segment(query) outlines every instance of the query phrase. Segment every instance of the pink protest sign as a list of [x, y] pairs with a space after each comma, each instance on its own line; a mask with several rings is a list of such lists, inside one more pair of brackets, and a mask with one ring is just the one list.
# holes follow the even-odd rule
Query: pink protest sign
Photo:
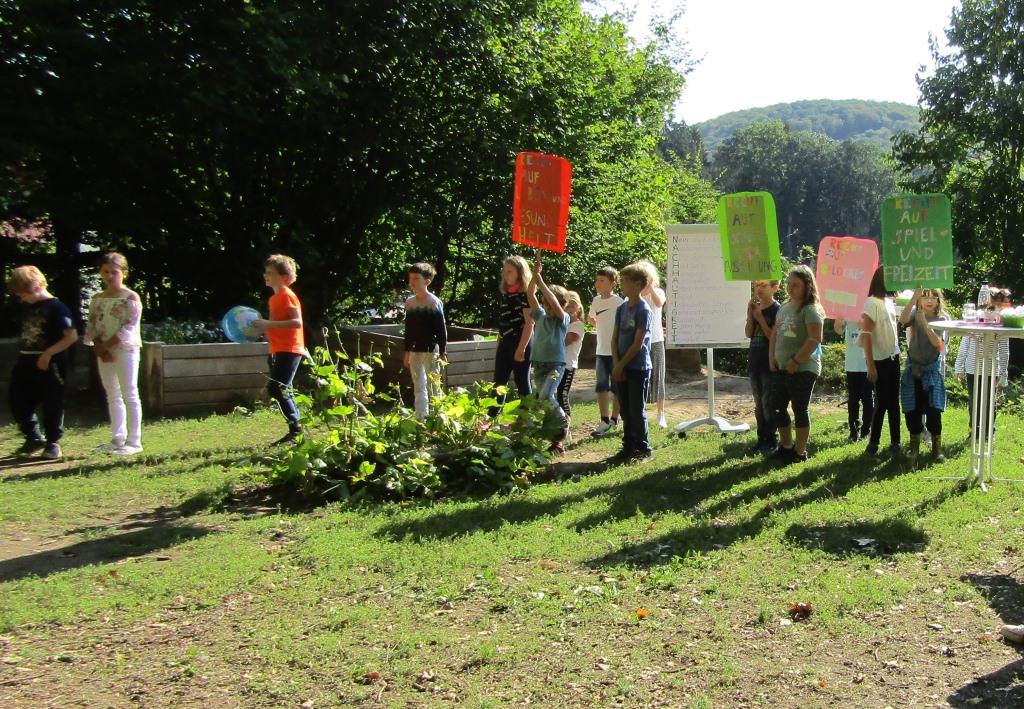
[[872, 239], [846, 236], [825, 236], [819, 244], [816, 278], [822, 305], [828, 317], [835, 318], [840, 317], [850, 320], [858, 319], [867, 296], [871, 279], [879, 263], [879, 253], [877, 244]]

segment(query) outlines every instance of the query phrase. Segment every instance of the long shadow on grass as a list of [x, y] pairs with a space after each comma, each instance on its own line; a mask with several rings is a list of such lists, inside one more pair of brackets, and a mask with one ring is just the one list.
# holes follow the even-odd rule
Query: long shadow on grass
[[[905, 471], [899, 466], [891, 461], [881, 468], [852, 474], [847, 471], [841, 474], [840, 467], [833, 464], [813, 465], [807, 464], [797, 476], [775, 481], [767, 485], [780, 490], [798, 489], [802, 486], [817, 483], [800, 494], [762, 505], [751, 517], [735, 523], [714, 518], [679, 531], [637, 544], [628, 546], [588, 561], [589, 566], [596, 567], [625, 563], [636, 566], [652, 566], [670, 561], [673, 556], [683, 557], [690, 552], [704, 552], [729, 546], [741, 540], [755, 536], [764, 530], [774, 515], [823, 499], [842, 496], [850, 489], [867, 481], [896, 475]], [[705, 519], [711, 515], [705, 511]]]
[[129, 557], [139, 556], [165, 549], [209, 534], [211, 530], [194, 525], [177, 523], [180, 516], [175, 510], [169, 513], [157, 510], [147, 515], [141, 514], [124, 526], [124, 531], [118, 531], [111, 535], [83, 541], [51, 550], [40, 551], [0, 561], [0, 582], [32, 576], [44, 577], [56, 573], [94, 564], [103, 564]]
[[[77, 464], [72, 461], [62, 464], [30, 458], [16, 468], [28, 468], [27, 472], [0, 476], [0, 484], [7, 482], [26, 482], [37, 480], [84, 476], [120, 469], [143, 466], [154, 470], [160, 465], [177, 461], [184, 462], [200, 458], [194, 465], [186, 468], [173, 467], [167, 474], [172, 475], [185, 474], [204, 467], [219, 465], [226, 465], [247, 459], [253, 450], [252, 446], [242, 448], [206, 450], [160, 456], [142, 456], [122, 458], [87, 465]], [[48, 464], [62, 466], [41, 470], [34, 469]], [[218, 457], [212, 457], [216, 453], [224, 454]]]
[[853, 522], [815, 525], [795, 524], [788, 528], [785, 535], [790, 542], [812, 549], [818, 549], [837, 556], [864, 555], [884, 557], [900, 553], [921, 551], [930, 539], [921, 527], [919, 520], [953, 498], [964, 493], [967, 488], [965, 484], [957, 483], [945, 487], [936, 494], [915, 505], [912, 512], [906, 511], [906, 518], [899, 516], [886, 518], [876, 522]]
[[590, 527], [607, 520], [632, 517], [639, 512], [647, 515], [667, 510], [676, 510], [688, 500], [693, 500], [735, 484], [761, 467], [759, 460], [723, 468], [718, 475], [707, 478], [694, 478], [695, 474], [706, 468], [718, 466], [728, 459], [721, 454], [709, 459], [701, 459], [685, 465], [659, 468], [650, 462], [619, 469], [621, 477], [607, 484], [544, 500], [505, 498], [498, 502], [487, 500], [482, 504], [455, 510], [439, 512], [415, 520], [402, 520], [387, 524], [375, 534], [380, 538], [423, 540], [455, 537], [463, 534], [494, 530], [504, 525], [524, 523], [546, 516], [554, 516], [570, 505], [588, 498], [607, 495], [612, 499], [607, 514], [584, 518], [577, 527]]
[[[949, 696], [946, 700], [953, 706], [997, 706], [1001, 707], [1024, 706], [1024, 660], [1017, 660], [992, 673], [973, 680]], [[966, 574], [962, 579], [968, 581], [984, 595], [991, 606], [1006, 624], [1024, 624], [1024, 586], [1014, 577], [1007, 575]], [[1014, 646], [1018, 652], [1024, 653], [1024, 646]]]
[[833, 555], [843, 557], [852, 555], [887, 556], [899, 553], [919, 551], [927, 545], [928, 537], [918, 525], [899, 518], [887, 518], [877, 522], [812, 525], [793, 524], [786, 531], [785, 536], [791, 543], [811, 549], [821, 550]]
[[[817, 484], [819, 488], [823, 485], [834, 496], [839, 497], [860, 484], [879, 481], [905, 473], [915, 472], [903, 461], [891, 459], [880, 462], [864, 457], [859, 443], [855, 445], [849, 457], [830, 466], [814, 466], [813, 462], [795, 477], [772, 478], [708, 506], [703, 506], [693, 511], [705, 514], [721, 514], [729, 509], [761, 499], [771, 500], [775, 496], [784, 495], [793, 490]], [[957, 457], [964, 451], [964, 442], [944, 448], [952, 457]], [[828, 472], [823, 477], [819, 472], [824, 469]]]
[[[205, 512], [227, 512], [248, 517], [308, 511], [322, 503], [322, 499], [300, 497], [283, 490], [262, 489], [235, 491], [230, 481], [217, 487], [199, 492], [174, 507], [165, 506], [112, 519], [107, 523], [70, 529], [63, 535], [94, 537], [73, 544], [42, 550], [0, 561], [0, 582], [31, 576], [44, 576], [88, 565], [109, 563], [124, 558], [147, 555], [213, 533], [214, 529], [186, 522], [186, 518]], [[42, 546], [46, 541], [39, 541], [34, 546]]]

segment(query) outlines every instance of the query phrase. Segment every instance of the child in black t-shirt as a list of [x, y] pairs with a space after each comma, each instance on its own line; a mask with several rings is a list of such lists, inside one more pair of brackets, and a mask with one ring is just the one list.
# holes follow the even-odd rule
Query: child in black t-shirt
[[[42, 458], [53, 460], [60, 459], [62, 454], [59, 442], [62, 436], [65, 382], [67, 371], [67, 351], [78, 339], [69, 309], [47, 291], [47, 282], [42, 273], [35, 266], [21, 266], [13, 270], [6, 283], [8, 290], [25, 304], [23, 311], [19, 355], [10, 378], [10, 403], [13, 417], [25, 437], [25, 442], [16, 453], [29, 456], [42, 450]], [[46, 434], [45, 441], [41, 436], [35, 410], [41, 402], [43, 410], [43, 426]]]
[[769, 345], [780, 305], [774, 298], [779, 288], [779, 280], [759, 280], [754, 282], [754, 295], [748, 305], [745, 333], [750, 340], [748, 371], [753, 395], [758, 439], [756, 446], [758, 452], [765, 455], [772, 452], [777, 444], [776, 427], [772, 419], [770, 404], [771, 376], [771, 367], [769, 359]]

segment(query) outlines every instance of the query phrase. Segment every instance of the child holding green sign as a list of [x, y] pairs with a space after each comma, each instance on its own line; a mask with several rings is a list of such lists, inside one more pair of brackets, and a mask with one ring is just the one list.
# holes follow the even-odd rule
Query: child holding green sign
[[941, 415], [946, 405], [945, 370], [945, 340], [931, 327], [931, 323], [949, 318], [945, 311], [942, 291], [937, 289], [917, 289], [901, 313], [900, 322], [909, 327], [907, 363], [901, 379], [901, 399], [910, 436], [909, 462], [913, 465], [917, 462], [920, 450], [922, 434], [922, 413], [926, 418], [927, 431], [931, 434], [931, 452], [933, 461], [940, 462], [945, 459], [940, 449], [942, 428]]

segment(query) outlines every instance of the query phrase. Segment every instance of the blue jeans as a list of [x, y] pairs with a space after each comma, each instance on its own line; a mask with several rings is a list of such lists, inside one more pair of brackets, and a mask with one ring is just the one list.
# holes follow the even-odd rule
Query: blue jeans
[[611, 376], [613, 365], [613, 359], [611, 355], [596, 355], [595, 360], [596, 379], [595, 392], [613, 392], [615, 388]]
[[646, 412], [646, 403], [651, 374], [651, 369], [636, 370], [624, 369], [625, 380], [616, 382], [623, 424], [623, 451], [642, 453], [652, 450], [648, 438], [648, 424]]
[[289, 429], [294, 432], [299, 430], [299, 413], [292, 394], [292, 383], [303, 355], [293, 353], [281, 352], [269, 355], [268, 360], [270, 372], [270, 380], [267, 387], [268, 393], [280, 406], [283, 414], [289, 425]]
[[558, 388], [565, 368], [564, 363], [533, 362], [533, 369], [536, 380], [536, 393], [538, 399], [548, 401], [562, 420], [566, 417], [565, 412], [559, 404], [557, 397]]

